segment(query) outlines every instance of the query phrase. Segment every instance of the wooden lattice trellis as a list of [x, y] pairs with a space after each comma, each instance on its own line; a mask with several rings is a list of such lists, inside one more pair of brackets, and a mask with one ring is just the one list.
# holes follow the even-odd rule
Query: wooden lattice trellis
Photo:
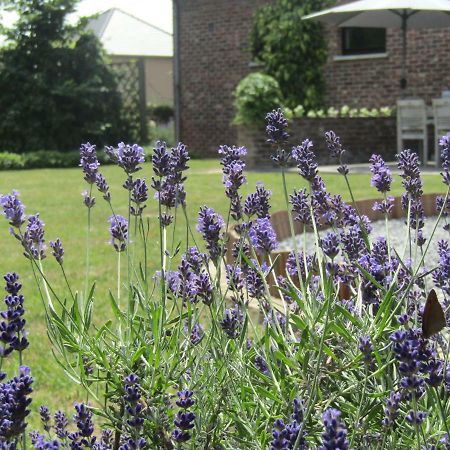
[[146, 143], [148, 138], [147, 129], [145, 79], [145, 62], [141, 59], [133, 60], [121, 62], [113, 62], [111, 65], [117, 79], [119, 92], [122, 98], [123, 106], [123, 115], [130, 128], [129, 130], [130, 139], [134, 142]]

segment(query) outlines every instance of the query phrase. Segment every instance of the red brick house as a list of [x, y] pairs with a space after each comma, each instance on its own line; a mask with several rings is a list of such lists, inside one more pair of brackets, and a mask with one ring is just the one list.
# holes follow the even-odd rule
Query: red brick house
[[[194, 154], [214, 156], [218, 145], [237, 143], [237, 129], [231, 124], [234, 114], [232, 93], [239, 80], [254, 69], [248, 47], [248, 38], [252, 23], [253, 11], [260, 6], [273, 0], [174, 0], [175, 49], [176, 53], [175, 70], [176, 100], [178, 107], [178, 135], [191, 149]], [[364, 36], [364, 30], [330, 28], [326, 30], [329, 37], [329, 56], [325, 69], [326, 90], [325, 97], [327, 106], [340, 107], [344, 105], [373, 108], [395, 104], [400, 95], [401, 61], [401, 31], [390, 29], [373, 30]], [[450, 28], [446, 29], [414, 30], [408, 31], [408, 78], [411, 94], [424, 99], [430, 104], [432, 98], [441, 97], [442, 91], [450, 89]]]

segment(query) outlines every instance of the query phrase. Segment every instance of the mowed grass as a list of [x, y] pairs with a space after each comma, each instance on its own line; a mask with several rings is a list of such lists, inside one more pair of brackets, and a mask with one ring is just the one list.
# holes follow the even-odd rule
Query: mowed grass
[[[81, 193], [87, 188], [80, 169], [1, 172], [0, 177], [0, 193], [5, 194], [14, 189], [18, 190], [29, 214], [39, 212], [46, 225], [46, 242], [60, 236], [65, 248], [65, 266], [68, 277], [74, 290], [84, 290], [85, 275], [87, 209], [83, 206]], [[0, 224], [0, 274], [15, 270], [20, 274], [23, 284], [27, 310], [26, 317], [31, 345], [24, 355], [24, 363], [30, 366], [35, 379], [33, 409], [46, 403], [53, 411], [58, 408], [69, 410], [75, 401], [84, 400], [83, 392], [67, 378], [52, 356], [51, 345], [46, 334], [45, 316], [40, 296], [35, 284], [29, 262], [23, 256], [19, 243], [9, 234], [7, 220], [1, 219]], [[109, 243], [108, 224], [109, 208], [96, 191], [97, 204], [92, 211], [92, 221], [90, 265], [90, 281], [96, 283], [95, 306], [94, 314], [96, 323], [102, 323], [111, 317], [108, 296], [109, 289], [115, 291], [117, 255]], [[199, 206], [207, 205], [226, 216], [229, 204], [225, 196], [218, 160], [195, 160], [190, 163], [186, 185], [189, 223], [194, 229]], [[248, 172], [248, 183], [242, 190], [243, 196], [253, 191], [257, 182], [261, 182], [272, 191], [272, 212], [285, 208], [281, 178], [279, 172]], [[113, 203], [116, 213], [126, 216], [127, 193], [122, 187], [125, 177], [121, 169], [111, 166], [101, 168], [111, 187]], [[145, 212], [151, 223], [148, 265], [150, 273], [157, 270], [159, 262], [159, 232], [157, 222], [157, 202], [151, 197]], [[377, 198], [377, 192], [371, 187], [369, 174], [350, 175], [351, 185], [356, 199]], [[63, 298], [67, 294], [59, 268], [50, 255], [44, 262], [45, 271], [52, 284]], [[343, 177], [337, 174], [325, 174], [324, 179], [330, 192], [339, 193], [348, 200], [349, 196]], [[444, 191], [439, 174], [424, 174], [424, 189], [427, 193]], [[184, 217], [179, 213], [174, 242], [185, 244], [186, 231]], [[288, 192], [306, 186], [300, 176], [293, 172], [287, 174]], [[146, 163], [138, 176], [150, 179], [152, 174], [150, 164]], [[395, 177], [393, 196], [402, 193], [400, 177]]]

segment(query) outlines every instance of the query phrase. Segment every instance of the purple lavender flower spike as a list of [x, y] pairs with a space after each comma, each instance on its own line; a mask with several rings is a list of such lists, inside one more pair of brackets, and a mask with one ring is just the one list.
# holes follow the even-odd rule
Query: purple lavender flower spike
[[203, 329], [202, 325], [198, 324], [195, 324], [192, 328], [191, 333], [189, 338], [192, 345], [196, 345], [200, 343], [203, 338], [204, 334], [203, 333]]
[[77, 431], [69, 434], [68, 437], [73, 443], [70, 445], [75, 445], [75, 448], [79, 448], [92, 447], [96, 440], [96, 436], [93, 436], [94, 431], [94, 427], [92, 419], [92, 413], [86, 405], [81, 403], [75, 403], [75, 409], [76, 413], [74, 416], [74, 421], [77, 427]]
[[23, 317], [25, 313], [24, 302], [24, 297], [19, 292], [22, 286], [18, 282], [19, 278], [17, 274], [13, 273], [9, 273], [4, 276], [6, 283], [5, 289], [8, 294], [5, 298], [6, 311], [0, 312], [0, 357], [5, 357], [14, 351], [23, 351], [28, 347], [29, 343], [27, 337], [28, 333], [24, 329], [26, 321]]
[[96, 203], [95, 197], [93, 197], [86, 191], [85, 191], [82, 193], [84, 205], [89, 209], [91, 209]]
[[105, 178], [101, 173], [97, 173], [96, 179], [95, 181], [98, 191], [103, 194], [103, 197], [105, 201], [110, 202], [111, 200], [111, 195], [109, 190], [109, 186]]
[[243, 320], [243, 314], [240, 310], [238, 305], [234, 305], [236, 306], [232, 309], [225, 309], [224, 319], [220, 323], [221, 327], [230, 339], [235, 339], [240, 336]]
[[200, 208], [197, 229], [201, 234], [206, 243], [206, 247], [213, 262], [216, 262], [222, 253], [223, 247], [220, 241], [223, 237], [223, 228], [225, 223], [222, 217], [211, 208], [204, 206]]
[[243, 211], [249, 218], [255, 215], [259, 218], [269, 217], [269, 213], [270, 205], [269, 200], [272, 193], [270, 190], [265, 190], [263, 183], [258, 183], [256, 187], [256, 192], [248, 195], [245, 201]]
[[156, 141], [156, 146], [153, 151], [152, 160], [152, 164], [153, 170], [156, 176], [161, 178], [169, 175], [170, 171], [170, 156], [167, 150], [166, 143], [161, 141]]
[[285, 131], [288, 126], [288, 122], [283, 113], [280, 107], [276, 110], [273, 110], [266, 115], [266, 132], [268, 137], [267, 142], [279, 145], [287, 141], [289, 134]]
[[176, 443], [180, 443], [188, 441], [191, 437], [190, 433], [187, 431], [194, 428], [194, 422], [196, 415], [192, 412], [187, 410], [195, 404], [195, 400], [193, 398], [193, 392], [188, 390], [182, 390], [177, 393], [178, 397], [176, 403], [182, 410], [177, 413], [174, 420], [175, 428], [172, 433], [172, 437]]
[[400, 405], [401, 398], [401, 394], [397, 393], [391, 392], [387, 400], [385, 409], [384, 407], [385, 416], [382, 421], [383, 426], [387, 428], [391, 427], [395, 422], [396, 418], [398, 417]]
[[139, 165], [145, 161], [143, 148], [136, 144], [130, 145], [122, 143], [119, 143], [117, 148], [110, 147], [106, 147], [105, 150], [107, 154], [111, 159], [114, 162], [125, 171], [128, 176], [142, 169]]
[[416, 424], [418, 425], [422, 424], [426, 417], [427, 413], [422, 411], [418, 411], [417, 414], [413, 411], [411, 409], [405, 418], [410, 424]]
[[274, 423], [272, 431], [272, 435], [273, 439], [270, 444], [270, 450], [288, 450], [292, 448], [291, 443], [289, 439], [289, 433], [283, 420], [278, 418]]
[[323, 413], [323, 421], [325, 429], [322, 435], [322, 446], [319, 447], [319, 450], [348, 450], [349, 446], [347, 439], [347, 430], [340, 420], [341, 412], [336, 409], [330, 408]]
[[122, 216], [118, 215], [114, 215], [109, 217], [111, 240], [111, 244], [113, 245], [117, 252], [122, 252], [126, 249], [128, 237], [128, 223], [127, 219]]
[[[0, 384], [0, 403], [1, 407], [0, 416], [0, 445], [4, 442], [13, 442], [20, 437], [27, 427], [26, 418], [30, 412], [28, 408], [32, 400], [29, 396], [32, 392], [32, 387], [33, 379], [30, 375], [30, 369], [25, 366], [20, 366], [19, 371], [19, 375], [15, 376], [12, 380]], [[4, 448], [14, 448], [12, 447], [1, 447]]]
[[44, 235], [44, 222], [39, 218], [39, 214], [35, 214], [28, 217], [28, 222], [22, 240], [22, 244], [25, 250], [24, 254], [27, 258], [37, 260], [41, 260], [45, 258], [45, 248], [46, 250]]
[[340, 137], [336, 135], [334, 131], [329, 131], [325, 133], [326, 144], [331, 157], [337, 158], [341, 158], [345, 151], [342, 146], [340, 139]]
[[244, 174], [245, 163], [242, 159], [248, 151], [243, 147], [238, 148], [236, 147], [221, 146], [218, 151], [223, 157], [222, 158], [221, 165], [223, 165], [223, 182], [226, 189], [225, 193], [231, 202], [231, 215], [236, 220], [240, 220], [242, 217], [242, 207], [241, 203], [242, 197], [239, 193], [239, 189], [246, 181]]
[[25, 207], [20, 200], [18, 192], [13, 190], [11, 194], [4, 195], [0, 195], [0, 203], [3, 209], [3, 213], [11, 226], [16, 228], [20, 228], [25, 222], [25, 212], [24, 214]]
[[135, 203], [136, 206], [130, 206], [130, 213], [135, 216], [141, 215], [145, 207], [145, 203], [148, 198], [148, 188], [144, 179], [137, 178], [132, 184], [131, 195], [131, 202]]
[[373, 346], [371, 342], [371, 340], [369, 336], [363, 336], [359, 338], [359, 349], [363, 355], [364, 357], [364, 361], [365, 365], [369, 367], [372, 365], [374, 357], [373, 356]]
[[275, 233], [270, 222], [269, 218], [265, 217], [266, 218], [258, 218], [252, 225], [249, 231], [249, 235], [250, 241], [253, 246], [258, 253], [269, 253], [276, 249], [278, 245], [277, 238]]
[[55, 432], [56, 434], [59, 439], [66, 439], [68, 435], [67, 426], [68, 428], [68, 420], [66, 414], [62, 411], [57, 411], [54, 416], [54, 420], [55, 424], [54, 426]]
[[270, 372], [266, 361], [262, 356], [258, 355], [257, 355], [254, 362], [255, 366], [258, 370], [258, 371], [267, 376], [270, 376]]
[[306, 225], [312, 224], [312, 220], [310, 212], [310, 206], [308, 200], [308, 195], [306, 192], [306, 188], [298, 191], [294, 190], [293, 194], [290, 195], [290, 202], [292, 206], [292, 211], [294, 214], [294, 220], [298, 221]]
[[309, 182], [311, 183], [317, 175], [318, 171], [318, 166], [315, 154], [312, 150], [313, 144], [310, 140], [306, 139], [301, 145], [293, 148], [292, 151], [292, 157], [296, 162], [299, 170], [299, 174]]
[[380, 192], [384, 194], [385, 193], [390, 191], [393, 178], [390, 170], [380, 155], [373, 154], [369, 161], [370, 161], [371, 165], [370, 170], [373, 175], [371, 180], [371, 184]]
[[46, 432], [49, 432], [51, 428], [51, 419], [49, 409], [47, 406], [40, 406], [39, 411], [40, 416], [43, 427]]
[[191, 407], [195, 404], [195, 400], [191, 397], [193, 397], [193, 392], [189, 390], [184, 390], [177, 392], [178, 400], [177, 398], [176, 403], [180, 408], [187, 409]]
[[97, 158], [96, 151], [96, 145], [91, 145], [89, 142], [81, 145], [80, 150], [80, 162], [79, 166], [83, 168], [84, 178], [87, 183], [93, 185], [96, 181], [97, 177], [98, 169], [100, 165]]
[[131, 374], [124, 379], [124, 394], [123, 398], [125, 403], [125, 409], [127, 413], [127, 418], [126, 422], [130, 430], [129, 436], [126, 437], [127, 443], [131, 448], [142, 448], [145, 444], [145, 440], [142, 440], [139, 436], [144, 423], [144, 418], [142, 414], [143, 409], [143, 405], [141, 401], [141, 397], [139, 383], [139, 379], [135, 374]]
[[339, 237], [333, 232], [329, 232], [321, 239], [321, 243], [322, 249], [325, 255], [332, 259], [334, 259], [339, 253]]
[[449, 185], [450, 183], [450, 132], [448, 134], [442, 137], [439, 142], [439, 146], [441, 147], [441, 160], [443, 171], [441, 174], [444, 184]]
[[64, 255], [64, 248], [63, 248], [61, 240], [57, 237], [56, 241], [50, 241], [50, 246], [52, 249], [52, 254], [58, 263], [58, 264], [63, 265]]

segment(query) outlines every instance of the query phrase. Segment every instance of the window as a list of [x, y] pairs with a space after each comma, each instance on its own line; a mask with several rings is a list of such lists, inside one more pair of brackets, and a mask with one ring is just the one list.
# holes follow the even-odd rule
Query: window
[[382, 53], [386, 52], [386, 28], [371, 28], [347, 27], [342, 29], [342, 55], [348, 55], [369, 54], [376, 53]]

